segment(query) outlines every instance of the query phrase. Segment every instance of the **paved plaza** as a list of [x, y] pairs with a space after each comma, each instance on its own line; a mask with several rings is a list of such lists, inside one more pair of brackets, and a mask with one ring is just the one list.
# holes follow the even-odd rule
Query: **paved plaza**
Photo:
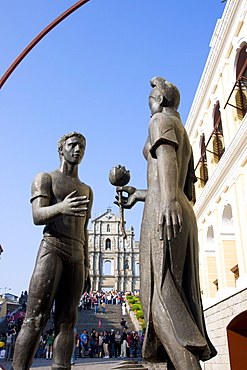
[[[109, 370], [121, 364], [124, 360], [113, 358], [106, 359], [102, 358], [78, 358], [75, 363], [76, 364], [70, 368], [73, 370]], [[51, 360], [47, 360], [38, 358], [39, 359], [34, 359], [33, 363], [31, 367], [32, 368], [38, 370], [50, 370], [51, 366]], [[4, 362], [6, 361], [0, 359], [0, 369], [3, 368], [6, 370], [11, 370], [12, 362]]]

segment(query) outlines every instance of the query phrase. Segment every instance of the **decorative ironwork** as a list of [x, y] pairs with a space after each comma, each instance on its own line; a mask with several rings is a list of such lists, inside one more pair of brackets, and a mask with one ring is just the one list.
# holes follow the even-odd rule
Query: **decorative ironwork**
[[[247, 111], [247, 77], [246, 77], [242, 75], [235, 83], [224, 107], [224, 109], [229, 105], [237, 109], [238, 117], [241, 121], [245, 115]], [[231, 103], [230, 102], [231, 97], [232, 97], [235, 91], [235, 97], [236, 105]]]
[[[209, 138], [206, 144], [202, 142], [201, 149], [201, 156], [195, 168], [195, 172], [199, 166], [200, 174], [200, 176], [196, 178], [201, 181], [201, 184], [203, 188], [208, 180], [208, 173], [207, 160], [206, 153], [208, 152], [212, 154], [213, 154], [215, 163], [218, 163], [223, 154], [225, 150], [223, 140], [223, 134], [220, 117], [219, 117]], [[209, 143], [210, 145], [211, 140], [213, 140], [213, 151], [208, 149]], [[204, 140], [204, 136], [203, 134], [203, 139], [201, 140]]]

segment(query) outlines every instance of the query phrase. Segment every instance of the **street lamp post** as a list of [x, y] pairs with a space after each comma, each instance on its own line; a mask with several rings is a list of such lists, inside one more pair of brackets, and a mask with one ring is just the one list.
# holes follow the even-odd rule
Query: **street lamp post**
[[6, 294], [7, 290], [11, 290], [11, 288], [5, 287], [4, 288], [0, 288], [0, 290], [4, 289], [4, 296]]

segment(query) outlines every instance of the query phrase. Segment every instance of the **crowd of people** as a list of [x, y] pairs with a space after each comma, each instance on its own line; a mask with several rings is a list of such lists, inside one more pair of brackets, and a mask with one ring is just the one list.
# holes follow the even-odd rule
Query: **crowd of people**
[[[138, 332], [128, 332], [127, 329], [128, 329], [126, 320], [123, 317], [120, 323], [121, 329], [116, 331], [114, 329], [97, 332], [94, 328], [89, 336], [88, 332], [84, 329], [80, 336], [75, 328], [75, 348], [72, 360], [74, 364], [74, 360], [77, 356], [83, 358], [87, 354], [91, 357], [98, 357], [109, 358], [114, 357], [118, 358], [135, 357], [141, 354], [141, 349], [144, 337], [144, 333], [140, 336]], [[123, 316], [127, 315], [125, 296], [122, 292], [112, 291], [110, 292], [98, 291], [96, 292], [84, 293], [79, 304], [78, 311], [94, 309], [95, 314], [98, 313], [105, 314], [108, 305], [121, 305], [122, 313]]]
[[126, 308], [125, 297], [123, 293], [121, 292], [113, 291], [109, 292], [105, 292], [101, 290], [101, 291], [86, 293], [83, 294], [81, 300], [79, 304], [79, 311], [86, 310], [91, 309], [89, 308], [94, 308], [95, 312], [96, 313], [100, 313], [105, 314], [106, 306], [111, 304], [114, 305], [122, 305], [122, 315], [126, 315]]
[[10, 310], [7, 311], [6, 318], [8, 326], [7, 332], [4, 332], [0, 334], [0, 358], [4, 358], [6, 361], [10, 361], [14, 347], [15, 342], [18, 334], [21, 328], [23, 321], [25, 317], [26, 305], [23, 304], [18, 312], [13, 315], [11, 315]]
[[[71, 361], [72, 366], [77, 357], [83, 358], [87, 356], [91, 357], [108, 358], [114, 357], [118, 358], [135, 357], [141, 353], [141, 349], [144, 337], [144, 333], [140, 336], [138, 332], [128, 332], [127, 322], [123, 317], [119, 325], [122, 328], [118, 330], [111, 329], [110, 331], [100, 331], [101, 322], [100, 318], [98, 323], [99, 331], [92, 329], [90, 335], [85, 328], [82, 333], [78, 333], [77, 329], [74, 329], [75, 341], [75, 345]], [[121, 305], [123, 316], [127, 314], [126, 309], [125, 296], [123, 293], [114, 291], [108, 292], [98, 291], [83, 294], [78, 307], [78, 311], [93, 309], [95, 313], [105, 314], [108, 305]], [[0, 358], [6, 361], [10, 361], [13, 355], [14, 348], [16, 339], [24, 319], [26, 310], [26, 301], [20, 303], [20, 309], [12, 316], [9, 309], [6, 316], [8, 327], [7, 333], [0, 333]], [[35, 357], [41, 357], [48, 360], [52, 358], [52, 349], [54, 338], [54, 329], [52, 323], [52, 329], [44, 332], [41, 337]], [[50, 314], [51, 319], [54, 314], [54, 307]]]
[[75, 346], [74, 353], [72, 357], [72, 364], [74, 364], [74, 361], [77, 356], [83, 358], [88, 354], [91, 358], [95, 357], [108, 358], [116, 357], [114, 358], [125, 358], [129, 357], [132, 358], [136, 357], [141, 354], [141, 349], [144, 337], [144, 333], [140, 336], [138, 332], [128, 332], [126, 322], [123, 318], [120, 324], [125, 323], [121, 330], [116, 330], [112, 329], [109, 331], [96, 331], [96, 329], [92, 329], [90, 336], [87, 331], [84, 329], [81, 335], [80, 335], [75, 328]]

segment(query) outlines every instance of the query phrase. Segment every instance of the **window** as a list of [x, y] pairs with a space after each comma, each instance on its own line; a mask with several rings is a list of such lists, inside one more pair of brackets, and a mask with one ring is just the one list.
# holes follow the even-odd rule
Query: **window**
[[[199, 186], [204, 187], [208, 180], [207, 152], [213, 155], [213, 159], [214, 163], [218, 163], [225, 150], [224, 146], [223, 133], [223, 129], [222, 125], [220, 107], [219, 103], [218, 101], [214, 109], [213, 122], [213, 130], [208, 139], [205, 143], [205, 137], [204, 132], [200, 137], [199, 147], [200, 149], [200, 157], [198, 162], [195, 168], [195, 172], [197, 169], [197, 177], [200, 181]], [[193, 203], [195, 203], [195, 191], [193, 197]]]
[[223, 130], [221, 118], [220, 107], [219, 102], [218, 102], [215, 108], [214, 113], [214, 130], [212, 135], [213, 141], [213, 153], [214, 163], [218, 163], [225, 150], [224, 145], [223, 134]]
[[224, 208], [223, 214], [222, 217], [222, 222], [221, 233], [224, 234], [234, 234], [234, 226], [232, 212], [232, 208], [230, 204], [227, 204]]
[[247, 111], [247, 44], [245, 43], [242, 47], [238, 55], [238, 58], [236, 66], [236, 81], [228, 98], [224, 107], [225, 109], [229, 105], [237, 109], [237, 115], [239, 120], [242, 120], [245, 115]]
[[247, 44], [245, 44], [241, 49], [241, 50], [239, 54], [236, 69], [236, 78], [237, 80], [241, 78], [242, 76], [246, 78], [247, 80]]
[[216, 291], [220, 290], [219, 289], [218, 283], [218, 279], [217, 278], [214, 282], [213, 280], [213, 283], [216, 287]]
[[214, 226], [210, 226], [209, 228], [208, 226], [206, 241], [206, 245], [205, 252], [210, 253], [214, 253], [215, 251], [214, 233], [213, 227]]
[[200, 150], [201, 156], [199, 162], [198, 161], [200, 177], [199, 178], [201, 187], [204, 187], [206, 183], [208, 180], [208, 174], [207, 161], [206, 148], [205, 141], [205, 137], [204, 133], [203, 133], [200, 138]]
[[105, 246], [105, 250], [111, 250], [111, 241], [108, 237], [106, 240]]
[[140, 275], [139, 262], [135, 262], [135, 276], [139, 276]]
[[111, 225], [107, 224], [107, 232], [110, 232], [110, 226]]
[[247, 44], [245, 44], [241, 49], [241, 50], [238, 56], [238, 59], [236, 67], [236, 82], [238, 82], [238, 89], [235, 97], [237, 109], [237, 114], [239, 119], [242, 120], [247, 110]]
[[105, 260], [103, 264], [103, 275], [112, 275], [112, 262], [109, 260]]
[[239, 277], [239, 271], [238, 264], [234, 266], [231, 270], [233, 272], [235, 281], [236, 283], [236, 281]]

